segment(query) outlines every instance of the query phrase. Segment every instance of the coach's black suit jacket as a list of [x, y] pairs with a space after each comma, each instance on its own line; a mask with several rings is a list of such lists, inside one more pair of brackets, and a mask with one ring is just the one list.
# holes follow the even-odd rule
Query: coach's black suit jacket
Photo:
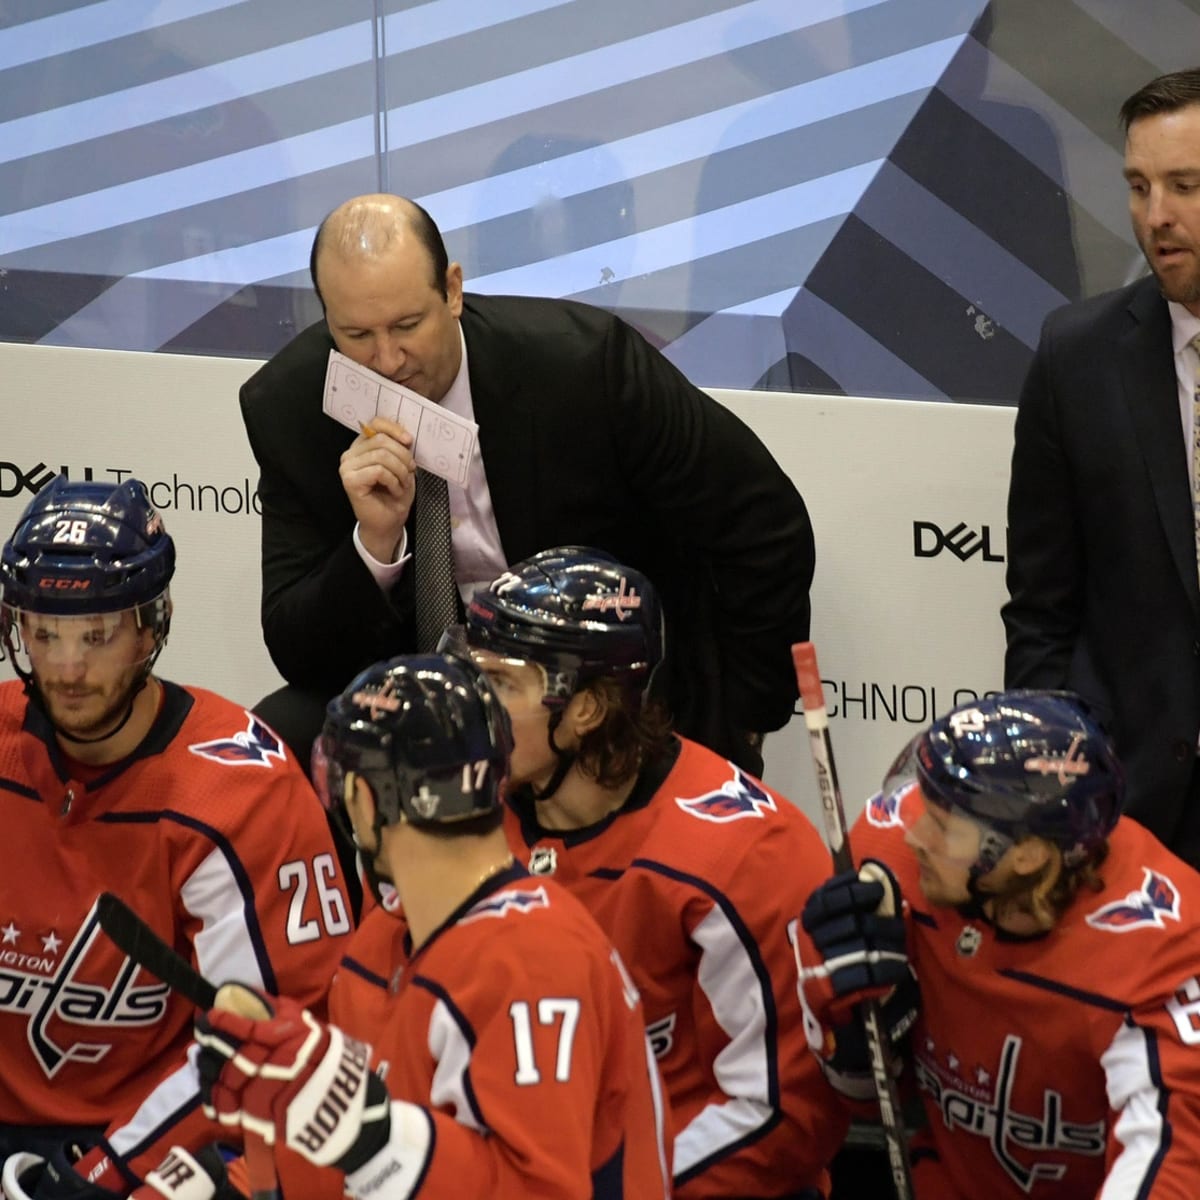
[[1007, 686], [1068, 686], [1082, 693], [1109, 723], [1127, 770], [1130, 793], [1127, 811], [1171, 845], [1180, 825], [1200, 728], [1200, 594], [1187, 454], [1182, 432], [1169, 312], [1153, 278], [1058, 311], [1049, 316], [1021, 397], [1017, 418], [1008, 510], [1008, 602], [1003, 611], [1007, 635], [1006, 680]]
[[[461, 320], [468, 352], [471, 391], [487, 479], [505, 555], [510, 564], [555, 545], [580, 544], [602, 548], [646, 573], [663, 596], [668, 622], [667, 694], [681, 731], [729, 753], [731, 731], [777, 729], [789, 720], [796, 693], [788, 645], [807, 636], [815, 549], [803, 499], [755, 435], [722, 406], [696, 389], [632, 329], [606, 312], [571, 302], [467, 295]], [[381, 592], [352, 546], [354, 517], [338, 477], [338, 458], [355, 436], [321, 412], [321, 396], [331, 338], [323, 321], [305, 330], [246, 382], [241, 393], [243, 416], [261, 473], [264, 635], [275, 665], [289, 683], [334, 694], [365, 664], [413, 649], [413, 570], [406, 570], [390, 596]]]

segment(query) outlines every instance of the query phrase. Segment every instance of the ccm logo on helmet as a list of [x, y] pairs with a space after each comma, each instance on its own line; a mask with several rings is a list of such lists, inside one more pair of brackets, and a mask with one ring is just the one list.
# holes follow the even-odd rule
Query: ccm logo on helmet
[[39, 590], [54, 590], [61, 591], [88, 590], [93, 582], [89, 579], [57, 578], [41, 578], [38, 583]]

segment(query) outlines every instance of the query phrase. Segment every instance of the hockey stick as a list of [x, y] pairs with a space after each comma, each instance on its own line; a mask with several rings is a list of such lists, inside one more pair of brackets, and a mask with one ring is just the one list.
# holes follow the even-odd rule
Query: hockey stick
[[[261, 1000], [245, 987], [237, 984], [227, 984], [217, 988], [200, 974], [192, 965], [169, 946], [127, 905], [112, 893], [104, 892], [97, 899], [97, 918], [102, 930], [124, 954], [203, 1011], [216, 1008], [256, 1020], [270, 1017], [270, 1012]], [[253, 1200], [278, 1200], [277, 1180], [271, 1148], [255, 1135], [245, 1134], [243, 1147]]]
[[[792, 645], [792, 657], [803, 706], [822, 809], [824, 827], [836, 874], [854, 870], [843, 803], [837, 776], [821, 679], [813, 642]], [[871, 999], [860, 1005], [870, 1055], [872, 1078], [878, 1101], [894, 1190], [898, 1200], [913, 1200], [914, 1195], [894, 1070], [896, 1058], [882, 1021], [879, 1000]]]

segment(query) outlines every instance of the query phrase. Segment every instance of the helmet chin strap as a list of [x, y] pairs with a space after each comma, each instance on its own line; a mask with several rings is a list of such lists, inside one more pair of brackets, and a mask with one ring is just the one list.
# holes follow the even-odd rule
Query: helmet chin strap
[[529, 792], [535, 801], [543, 801], [553, 797], [576, 761], [578, 753], [574, 750], [562, 750], [557, 746], [554, 735], [561, 722], [565, 709], [557, 708], [551, 714], [547, 733], [549, 746], [556, 758], [556, 766], [550, 778], [541, 789], [529, 786]]

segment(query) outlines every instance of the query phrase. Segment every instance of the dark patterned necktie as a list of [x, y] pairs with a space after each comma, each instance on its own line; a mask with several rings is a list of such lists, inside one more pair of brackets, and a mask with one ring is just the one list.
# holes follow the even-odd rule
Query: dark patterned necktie
[[414, 548], [416, 636], [417, 652], [424, 653], [434, 651], [445, 628], [457, 619], [454, 572], [447, 482], [441, 477], [419, 467], [416, 481], [414, 526], [415, 544]]

